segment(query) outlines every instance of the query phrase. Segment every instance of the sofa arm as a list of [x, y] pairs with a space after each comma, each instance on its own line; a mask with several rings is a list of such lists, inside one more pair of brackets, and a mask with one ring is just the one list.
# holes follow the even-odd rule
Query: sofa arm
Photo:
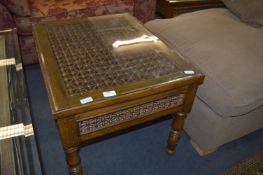
[[13, 20], [12, 16], [5, 6], [4, 7], [1, 3], [0, 5], [0, 30], [2, 30], [10, 28], [14, 28], [15, 26], [14, 20]]
[[143, 22], [146, 22], [150, 20], [154, 19], [155, 15], [156, 5], [156, 0], [135, 0], [134, 3], [135, 3], [134, 6], [134, 16], [135, 16]]

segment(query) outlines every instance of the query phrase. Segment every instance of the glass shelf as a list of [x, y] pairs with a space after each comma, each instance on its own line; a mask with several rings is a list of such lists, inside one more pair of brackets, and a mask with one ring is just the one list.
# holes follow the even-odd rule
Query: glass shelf
[[31, 117], [24, 76], [18, 42], [16, 29], [11, 29], [9, 30], [0, 31], [0, 103], [0, 174], [17, 175], [41, 175], [42, 173], [35, 136], [33, 130]]

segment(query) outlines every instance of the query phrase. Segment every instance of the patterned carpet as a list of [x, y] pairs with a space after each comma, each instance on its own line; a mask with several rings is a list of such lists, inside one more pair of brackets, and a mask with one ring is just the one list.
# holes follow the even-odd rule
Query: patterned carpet
[[229, 169], [222, 173], [220, 174], [223, 175], [263, 175], [263, 148], [258, 151], [258, 152], [250, 157], [247, 158], [247, 159], [240, 161], [240, 162]]

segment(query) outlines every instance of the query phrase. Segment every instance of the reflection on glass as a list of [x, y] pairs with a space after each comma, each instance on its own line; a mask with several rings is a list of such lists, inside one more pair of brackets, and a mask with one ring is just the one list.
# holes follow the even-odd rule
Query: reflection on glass
[[151, 36], [143, 35], [143, 36], [136, 38], [128, 40], [118, 40], [113, 43], [112, 46], [116, 48], [123, 45], [136, 44], [136, 43], [149, 42], [158, 40], [159, 39], [155, 36]]

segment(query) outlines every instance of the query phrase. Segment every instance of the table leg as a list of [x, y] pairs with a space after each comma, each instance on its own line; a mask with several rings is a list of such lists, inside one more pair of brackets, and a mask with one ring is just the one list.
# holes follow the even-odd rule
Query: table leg
[[81, 162], [79, 154], [79, 144], [78, 131], [76, 123], [74, 119], [59, 119], [57, 122], [57, 123], [59, 127], [60, 134], [64, 149], [66, 155], [66, 159], [68, 166], [70, 175], [82, 175], [82, 171]]
[[166, 18], [172, 18], [174, 15], [174, 7], [172, 6], [166, 6], [168, 7], [164, 7], [164, 13], [163, 17]]
[[167, 154], [172, 155], [175, 151], [177, 145], [179, 141], [180, 137], [184, 124], [184, 120], [186, 116], [186, 114], [182, 112], [178, 112], [175, 114], [173, 114], [173, 119], [172, 124], [169, 135], [168, 142], [167, 150]]
[[70, 175], [82, 175], [82, 170], [81, 163], [79, 155], [79, 148], [70, 148], [66, 150], [65, 149], [67, 163], [69, 168], [69, 171]]

